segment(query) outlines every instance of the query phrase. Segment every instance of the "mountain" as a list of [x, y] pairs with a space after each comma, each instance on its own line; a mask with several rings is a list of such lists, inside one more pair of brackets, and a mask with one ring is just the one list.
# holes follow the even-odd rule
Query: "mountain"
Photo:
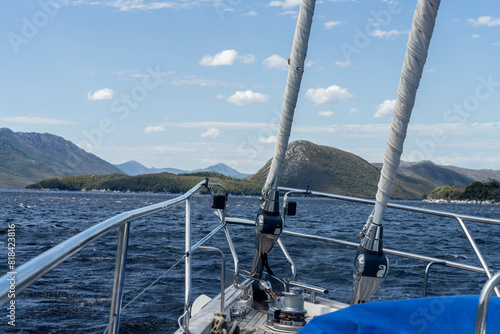
[[[286, 157], [279, 185], [303, 189], [309, 185], [310, 189], [318, 191], [354, 196], [374, 198], [376, 193], [379, 176], [379, 169], [354, 154], [330, 147], [317, 145], [303, 140], [293, 142], [289, 145], [286, 153]], [[437, 186], [417, 176], [409, 174], [399, 176], [394, 184], [393, 198], [420, 199], [425, 194]], [[271, 159], [255, 174], [248, 179], [264, 182], [270, 169]]]
[[453, 166], [441, 166], [443, 167], [463, 175], [467, 177], [476, 181], [487, 181], [490, 179], [500, 181], [500, 170], [482, 169], [470, 169]]
[[177, 174], [195, 173], [204, 172], [213, 172], [222, 174], [230, 177], [237, 178], [244, 178], [250, 175], [241, 173], [234, 169], [222, 163], [216, 164], [203, 169], [197, 169], [190, 171], [173, 168], [149, 168], [135, 161], [129, 161], [125, 163], [114, 165], [123, 171], [127, 174], [132, 176], [144, 174], [154, 174], [168, 172], [166, 173]]
[[132, 160], [121, 164], [116, 164], [115, 166], [127, 174], [131, 176], [146, 174], [154, 174], [161, 173], [165, 172], [173, 174], [179, 174], [186, 173], [189, 171], [173, 168], [149, 168], [143, 165], [136, 161]]
[[46, 178], [58, 176], [85, 174], [100, 174], [123, 173], [119, 169], [94, 155], [86, 152], [70, 142], [58, 136], [50, 134], [14, 132], [7, 128], [0, 128], [0, 188], [23, 188], [27, 185]]
[[228, 176], [236, 178], [244, 178], [250, 176], [250, 174], [245, 174], [241, 173], [234, 169], [222, 163], [218, 163], [220, 164], [213, 165], [203, 169], [199, 169], [191, 171], [191, 173], [204, 172], [214, 172], [222, 174]]
[[[475, 181], [479, 180], [474, 177], [470, 177], [467, 175], [473, 175], [458, 171], [460, 170], [464, 171], [468, 170], [459, 168], [455, 170], [449, 166], [441, 166], [429, 161], [419, 161], [421, 162], [410, 163], [406, 162], [402, 164], [401, 170], [407, 169], [417, 174], [438, 186], [449, 185], [459, 188], [463, 188]], [[467, 171], [473, 171], [472, 169]]]

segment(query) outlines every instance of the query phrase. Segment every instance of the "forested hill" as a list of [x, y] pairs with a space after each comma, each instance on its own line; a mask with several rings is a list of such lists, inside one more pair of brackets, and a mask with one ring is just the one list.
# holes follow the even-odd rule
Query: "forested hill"
[[495, 180], [487, 180], [489, 181], [481, 182], [477, 181], [464, 188], [456, 188], [452, 186], [442, 186], [435, 189], [427, 195], [427, 200], [434, 201], [444, 201], [449, 202], [453, 201], [476, 202], [500, 203], [500, 183]]
[[[376, 167], [359, 157], [351, 153], [331, 147], [319, 145], [307, 141], [299, 140], [291, 143], [288, 147], [282, 173], [279, 181], [281, 186], [304, 189], [309, 186], [313, 190], [351, 196], [370, 198], [375, 198], [380, 172]], [[416, 175], [398, 175], [392, 196], [393, 198], [414, 199], [421, 199], [430, 191], [437, 186]], [[255, 174], [248, 179], [264, 182], [270, 169], [271, 159]]]
[[228, 177], [218, 173], [208, 172], [204, 173], [192, 173], [188, 175], [178, 175], [166, 173], [131, 176], [121, 174], [101, 175], [86, 175], [59, 177], [50, 178], [35, 183], [28, 186], [27, 189], [51, 189], [77, 191], [105, 190], [109, 191], [134, 192], [153, 192], [184, 193], [201, 181], [209, 177], [210, 182], [220, 183], [226, 186], [230, 194], [237, 195], [259, 195], [264, 183], [248, 180]]

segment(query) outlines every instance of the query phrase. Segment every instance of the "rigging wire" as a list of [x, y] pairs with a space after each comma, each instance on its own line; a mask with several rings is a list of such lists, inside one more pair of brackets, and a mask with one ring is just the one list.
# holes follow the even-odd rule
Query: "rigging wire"
[[[155, 285], [155, 284], [172, 270], [181, 262], [186, 258], [186, 254], [184, 254], [181, 258], [166, 271], [156, 279], [148, 286], [145, 288], [130, 301], [123, 307], [122, 306], [120, 314], [122, 312], [136, 300], [141, 296], [149, 289]], [[103, 333], [103, 334], [107, 334], [109, 329], [109, 324], [108, 324]], [[116, 315], [113, 316], [116, 317]]]

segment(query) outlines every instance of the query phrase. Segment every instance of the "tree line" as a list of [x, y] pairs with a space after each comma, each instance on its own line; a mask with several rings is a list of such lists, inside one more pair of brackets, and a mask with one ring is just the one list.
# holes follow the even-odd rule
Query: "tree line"
[[427, 194], [427, 199], [432, 199], [436, 200], [441, 199], [449, 201], [455, 200], [460, 201], [460, 200], [467, 201], [487, 201], [500, 202], [500, 182], [490, 179], [482, 182], [480, 181], [476, 181], [464, 188], [457, 188], [448, 185], [439, 187], [433, 190]]
[[[259, 195], [263, 186], [262, 182], [253, 181], [229, 177], [222, 174], [211, 172], [201, 172], [199, 173], [194, 173], [179, 175], [169, 173], [151, 174], [132, 176], [122, 174], [98, 175], [85, 175], [69, 176], [48, 178], [27, 186], [26, 189], [32, 189], [41, 190], [46, 189], [72, 191], [89, 191], [96, 190], [128, 192], [150, 192], [157, 193], [161, 192], [170, 193], [184, 193], [201, 181], [208, 177], [210, 182], [223, 184], [227, 188], [229, 193], [235, 195]], [[200, 192], [206, 192], [206, 189]]]

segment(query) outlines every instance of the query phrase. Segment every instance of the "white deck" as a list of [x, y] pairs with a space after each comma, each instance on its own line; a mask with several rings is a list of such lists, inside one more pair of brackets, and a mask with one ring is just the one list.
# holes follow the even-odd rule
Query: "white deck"
[[[190, 321], [189, 330], [191, 334], [202, 334], [209, 333], [212, 323], [214, 313], [220, 312], [220, 295], [209, 302], [199, 310], [199, 312], [193, 315]], [[239, 324], [240, 329], [247, 328], [255, 329], [254, 334], [274, 334], [278, 333], [282, 334], [283, 332], [275, 331], [265, 325], [267, 318], [267, 311], [252, 309], [246, 314], [244, 318]], [[317, 313], [309, 315], [307, 321], [313, 316], [338, 310], [348, 306], [347, 304], [318, 297], [318, 304], [312, 304], [307, 301], [304, 305], [308, 312]], [[226, 288], [225, 303], [225, 313], [230, 314], [231, 307], [234, 303], [239, 301], [243, 290], [232, 287]], [[180, 329], [175, 334], [181, 334]]]
[[253, 310], [248, 313], [243, 321], [239, 325], [240, 329], [247, 328], [256, 328], [254, 334], [265, 334], [278, 333], [283, 334], [283, 332], [272, 331], [270, 328], [265, 326], [265, 324], [267, 317], [267, 313], [263, 311]]

